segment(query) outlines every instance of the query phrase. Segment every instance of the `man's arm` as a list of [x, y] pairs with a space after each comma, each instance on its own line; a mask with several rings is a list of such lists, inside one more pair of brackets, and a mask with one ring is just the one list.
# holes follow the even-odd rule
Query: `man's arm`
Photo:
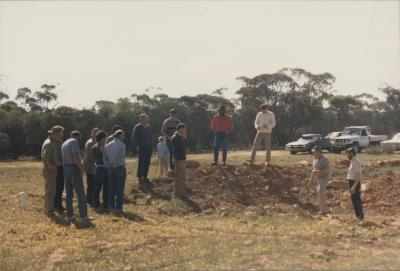
[[51, 162], [51, 158], [53, 154], [54, 156], [52, 149], [49, 144], [45, 146], [43, 152], [43, 160], [45, 165], [48, 169], [52, 170], [56, 169], [56, 166]]
[[254, 124], [256, 130], [259, 130], [261, 127], [259, 121], [260, 123], [260, 115], [261, 114], [257, 113], [256, 118]]
[[132, 144], [132, 151], [135, 156], [137, 154], [138, 138], [138, 128], [139, 130], [138, 126], [135, 126], [133, 130], [131, 138]]
[[354, 180], [355, 181], [351, 189], [351, 193], [354, 194], [356, 190], [357, 186], [360, 181], [361, 177], [361, 166], [360, 164], [357, 168], [357, 171], [355, 175]]
[[166, 119], [163, 123], [162, 128], [162, 134], [165, 136], [163, 137], [168, 137], [167, 124], [166, 126], [167, 121]]
[[215, 125], [216, 119], [215, 115], [214, 115], [211, 120], [211, 130], [215, 132]]
[[270, 128], [274, 128], [276, 125], [276, 120], [275, 115], [272, 111], [271, 114], [272, 114], [271, 118], [271, 122], [269, 126]]
[[234, 124], [233, 119], [231, 116], [228, 116], [229, 120], [230, 128], [228, 131], [228, 133], [231, 133], [234, 128]]

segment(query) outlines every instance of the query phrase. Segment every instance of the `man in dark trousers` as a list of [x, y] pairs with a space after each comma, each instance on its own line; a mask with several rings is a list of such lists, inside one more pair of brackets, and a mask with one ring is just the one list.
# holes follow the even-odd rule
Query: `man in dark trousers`
[[352, 148], [350, 148], [345, 151], [347, 156], [350, 161], [350, 165], [348, 171], [347, 178], [353, 206], [356, 217], [362, 222], [364, 218], [364, 214], [363, 209], [361, 197], [361, 183], [362, 167], [361, 163], [356, 156], [356, 151]]
[[169, 118], [167, 118], [164, 122], [162, 126], [162, 133], [164, 137], [166, 140], [167, 145], [170, 152], [170, 164], [169, 162], [170, 167], [169, 171], [173, 171], [175, 168], [173, 156], [173, 149], [171, 141], [171, 139], [175, 132], [177, 128], [177, 126], [180, 122], [176, 117], [176, 113], [175, 109], [171, 109]]
[[186, 169], [186, 138], [187, 136], [186, 125], [182, 123], [177, 125], [177, 130], [172, 137], [171, 142], [172, 140], [172, 145], [174, 152], [174, 157], [176, 165], [175, 173], [174, 196], [176, 198], [180, 198], [185, 197], [186, 191], [185, 179]]
[[150, 119], [147, 114], [140, 114], [140, 123], [135, 126], [133, 130], [132, 136], [133, 152], [135, 155], [138, 151], [139, 156], [138, 161], [137, 175], [140, 187], [145, 189], [147, 188], [151, 188], [153, 185], [148, 178], [148, 175], [151, 158], [152, 152], [152, 132], [151, 127], [149, 123]]

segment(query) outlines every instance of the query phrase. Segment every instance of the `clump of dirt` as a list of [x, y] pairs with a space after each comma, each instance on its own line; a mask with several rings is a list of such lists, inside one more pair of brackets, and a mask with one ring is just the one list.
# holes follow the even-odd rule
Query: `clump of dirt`
[[392, 171], [387, 171], [385, 175], [381, 177], [374, 180], [369, 180], [365, 185], [365, 193], [363, 200], [365, 204], [368, 208], [372, 208], [382, 214], [392, 214], [400, 211], [400, 174], [396, 174]]

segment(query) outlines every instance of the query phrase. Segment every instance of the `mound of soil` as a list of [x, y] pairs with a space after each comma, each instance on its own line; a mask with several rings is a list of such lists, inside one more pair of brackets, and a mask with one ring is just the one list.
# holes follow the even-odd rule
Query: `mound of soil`
[[[317, 213], [319, 209], [317, 204], [316, 181], [311, 184], [308, 182], [310, 166], [305, 163], [284, 167], [273, 165], [268, 166], [248, 165], [235, 166], [231, 165], [225, 166], [215, 166], [203, 165], [193, 160], [187, 171], [186, 183], [188, 190], [188, 196], [200, 210], [205, 210], [253, 207], [277, 211], [283, 213], [296, 213], [306, 216]], [[367, 212], [385, 213], [390, 212], [398, 212], [400, 208], [400, 185], [398, 185], [400, 174], [389, 172], [384, 176], [375, 180], [366, 180], [363, 185], [364, 187], [362, 196]], [[347, 184], [345, 180], [333, 179], [328, 186], [327, 199], [329, 207], [335, 208], [340, 206], [345, 209], [352, 210]], [[163, 177], [152, 180], [155, 184], [154, 195], [172, 195], [174, 178]], [[181, 209], [179, 205], [173, 207], [163, 204], [162, 213], [175, 213], [174, 209]], [[335, 163], [333, 170], [345, 170], [342, 163]], [[385, 162], [382, 166], [392, 166], [392, 162]]]

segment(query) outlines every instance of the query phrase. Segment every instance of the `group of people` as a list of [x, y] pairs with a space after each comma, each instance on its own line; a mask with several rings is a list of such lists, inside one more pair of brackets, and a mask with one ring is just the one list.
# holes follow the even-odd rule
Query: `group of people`
[[[43, 174], [45, 181], [45, 212], [51, 217], [55, 211], [62, 212], [66, 211], [69, 222], [73, 220], [73, 197], [76, 193], [78, 200], [79, 216], [82, 221], [89, 221], [87, 209], [88, 204], [94, 208], [101, 208], [121, 215], [123, 208], [125, 183], [127, 174], [125, 160], [126, 155], [125, 132], [118, 124], [113, 127], [109, 136], [97, 127], [92, 129], [90, 138], [85, 142], [82, 160], [80, 145], [81, 135], [79, 131], [72, 131], [67, 140], [63, 143], [64, 131], [63, 126], [55, 125], [48, 132], [48, 138], [43, 142], [41, 154], [43, 165]], [[169, 118], [164, 122], [162, 130], [164, 135], [160, 137], [157, 147], [160, 164], [160, 174], [164, 174], [169, 171], [175, 173], [175, 182], [174, 197], [179, 198], [184, 197], [186, 193], [185, 179], [186, 161], [186, 125], [175, 118], [176, 112], [172, 108]], [[133, 153], [139, 155], [137, 170], [138, 181], [141, 189], [148, 191], [154, 186], [148, 178], [149, 169], [153, 148], [152, 128], [149, 124], [150, 120], [147, 114], [141, 114], [139, 123], [134, 128], [132, 133]], [[62, 204], [62, 195], [65, 187], [66, 193], [66, 209]], [[83, 174], [86, 174], [87, 181], [85, 192], [83, 180]], [[102, 191], [102, 204], [100, 204], [100, 195]]]
[[[72, 131], [69, 138], [63, 143], [64, 131], [63, 127], [57, 125], [51, 128], [42, 146], [43, 174], [45, 181], [45, 210], [47, 214], [51, 215], [56, 211], [62, 212], [66, 209], [62, 205], [62, 195], [65, 184], [66, 196], [66, 207], [68, 219], [73, 220], [72, 200], [75, 190], [78, 200], [80, 219], [87, 220], [87, 203], [95, 208], [100, 208], [100, 195], [102, 191], [102, 207], [106, 210], [122, 214], [123, 208], [125, 182], [127, 173], [125, 164], [126, 146], [124, 142], [126, 137], [124, 130], [118, 124], [113, 127], [109, 136], [104, 131], [93, 127], [90, 138], [85, 143], [83, 160], [79, 144], [82, 135], [77, 131]], [[186, 165], [186, 144], [187, 132], [186, 125], [177, 118], [175, 109], [171, 109], [169, 116], [163, 123], [161, 130], [162, 135], [158, 137], [157, 152], [160, 176], [171, 174], [175, 177], [174, 190], [174, 198], [180, 198], [185, 197], [187, 190], [185, 183]], [[150, 117], [146, 114], [141, 114], [139, 118], [140, 122], [134, 127], [131, 137], [134, 156], [138, 154], [137, 176], [140, 189], [145, 192], [149, 191], [155, 186], [148, 177], [153, 148], [153, 130], [150, 124]], [[267, 167], [271, 162], [271, 133], [276, 124], [274, 112], [269, 111], [267, 104], [262, 104], [254, 122], [254, 126], [257, 132], [255, 137], [249, 162], [253, 164], [259, 147], [263, 142], [266, 150], [265, 163]], [[225, 107], [221, 106], [216, 114], [211, 118], [211, 129], [214, 133], [214, 158], [212, 165], [218, 165], [220, 147], [222, 147], [222, 164], [226, 165], [228, 150], [228, 137], [234, 128], [232, 116], [227, 113]], [[330, 175], [330, 168], [328, 159], [322, 155], [321, 148], [317, 146], [313, 149], [314, 161], [310, 181], [318, 180], [317, 189], [321, 213], [328, 212], [325, 195]], [[360, 220], [364, 218], [360, 194], [361, 163], [356, 157], [356, 152], [351, 149], [346, 152], [351, 162], [348, 177], [349, 186], [356, 215]], [[87, 178], [86, 193], [84, 189], [83, 176], [84, 172]]]

